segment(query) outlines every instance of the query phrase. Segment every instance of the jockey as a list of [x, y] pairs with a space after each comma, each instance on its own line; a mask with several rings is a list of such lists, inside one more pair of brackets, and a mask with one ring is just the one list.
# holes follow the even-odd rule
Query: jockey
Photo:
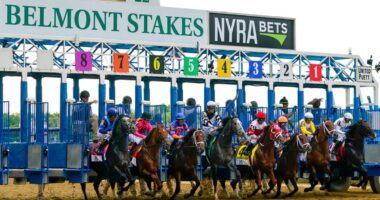
[[182, 139], [182, 135], [189, 132], [189, 128], [187, 124], [184, 120], [185, 120], [185, 115], [182, 113], [178, 113], [176, 116], [176, 120], [171, 123], [170, 130], [170, 135], [168, 135], [169, 143], [171, 145], [170, 147], [170, 151], [171, 153], [174, 149], [174, 147], [178, 140]]
[[336, 139], [336, 142], [333, 148], [333, 151], [331, 152], [336, 152], [345, 139], [346, 138], [345, 135], [346, 132], [348, 127], [351, 126], [352, 121], [353, 117], [352, 114], [347, 112], [348, 113], [345, 113], [343, 117], [338, 119], [334, 122], [335, 130], [334, 138]]
[[[97, 134], [98, 128], [98, 116], [94, 114], [93, 114], [91, 106], [90, 105], [89, 112], [90, 118], [91, 132], [91, 136], [94, 143], [97, 143], [98, 139], [97, 136], [99, 135]], [[95, 100], [89, 101], [90, 93], [86, 90], [84, 90], [80, 92], [80, 102], [83, 103], [95, 104], [99, 101]]]
[[281, 130], [283, 140], [282, 142], [283, 144], [289, 141], [290, 139], [289, 131], [287, 126], [288, 120], [285, 116], [282, 116], [278, 118], [278, 125]]
[[136, 126], [137, 128], [134, 134], [129, 134], [129, 140], [136, 146], [140, 145], [142, 141], [146, 136], [148, 134], [149, 134], [152, 129], [153, 129], [151, 123], [150, 125], [151, 114], [149, 113], [144, 112], [141, 116], [142, 117], [138, 119], [136, 123], [137, 124]]
[[316, 129], [314, 125], [313, 120], [314, 117], [312, 113], [310, 112], [306, 112], [303, 119], [299, 121], [299, 126], [300, 132], [301, 134], [305, 134], [308, 138], [309, 140], [311, 139], [313, 134], [315, 133]]
[[112, 132], [114, 124], [118, 115], [118, 112], [116, 108], [109, 108], [107, 111], [107, 116], [104, 117], [101, 122], [98, 131], [97, 135], [101, 140], [102, 138], [102, 142], [100, 145], [98, 149], [99, 152], [101, 152], [108, 143], [112, 135]]
[[248, 135], [248, 140], [249, 142], [244, 152], [244, 154], [248, 155], [254, 146], [255, 146], [258, 139], [262, 134], [264, 130], [264, 127], [267, 126], [266, 121], [265, 123], [266, 115], [264, 112], [258, 112], [256, 115], [256, 120], [252, 121], [247, 131]]
[[208, 137], [213, 135], [213, 134], [217, 129], [217, 128], [222, 126], [222, 121], [219, 115], [215, 110], [216, 110], [216, 103], [212, 101], [208, 101], [210, 102], [207, 102], [207, 110], [202, 113], [202, 128], [205, 133]]

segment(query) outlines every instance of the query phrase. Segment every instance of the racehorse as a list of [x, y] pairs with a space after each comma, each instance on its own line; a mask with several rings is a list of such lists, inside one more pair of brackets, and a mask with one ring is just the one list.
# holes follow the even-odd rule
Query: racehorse
[[277, 192], [274, 198], [280, 197], [281, 193], [281, 186], [283, 179], [286, 183], [290, 180], [293, 186], [294, 190], [288, 193], [285, 197], [289, 197], [295, 194], [298, 190], [297, 182], [298, 164], [298, 154], [306, 152], [311, 150], [311, 146], [308, 141], [308, 139], [305, 135], [299, 134], [294, 134], [283, 149], [281, 155], [277, 164], [277, 169], [275, 172], [277, 180]]
[[[128, 165], [130, 158], [128, 148], [128, 134], [134, 133], [136, 128], [134, 123], [126, 116], [120, 116], [116, 119], [114, 127], [112, 131], [112, 136], [110, 140], [108, 149], [106, 153], [106, 161], [100, 162], [90, 162], [90, 168], [94, 170], [97, 174], [97, 175], [94, 181], [94, 188], [98, 198], [101, 199], [101, 196], [99, 192], [99, 188], [100, 182], [104, 179], [108, 179], [111, 184], [112, 191], [114, 188], [116, 181], [122, 188], [127, 178], [129, 181], [133, 180], [131, 175], [129, 171]], [[86, 190], [86, 183], [82, 183], [81, 186], [85, 199], [87, 199]], [[100, 145], [98, 144], [93, 144], [92, 150]]]
[[333, 175], [329, 167], [330, 158], [328, 140], [330, 136], [334, 133], [335, 129], [334, 124], [329, 120], [324, 120], [319, 126], [316, 131], [316, 133], [313, 138], [311, 144], [312, 148], [311, 152], [307, 153], [307, 167], [309, 170], [310, 175], [309, 177], [310, 187], [304, 189], [304, 192], [311, 192], [318, 183], [317, 172], [323, 172], [328, 174], [330, 177], [323, 182], [321, 181], [322, 187], [321, 185], [321, 190], [328, 188], [331, 182], [332, 175]]
[[264, 195], [268, 193], [273, 189], [277, 182], [276, 178], [273, 171], [273, 168], [275, 164], [275, 160], [274, 151], [275, 151], [274, 144], [275, 141], [280, 141], [282, 138], [281, 129], [275, 127], [277, 126], [271, 122], [269, 125], [264, 128], [262, 135], [257, 142], [257, 146], [250, 152], [249, 159], [249, 163], [256, 178], [256, 182], [257, 188], [248, 196], [250, 197], [256, 194], [262, 187], [262, 181], [261, 177], [263, 172], [269, 176], [270, 180], [269, 186], [268, 190], [262, 192]]
[[211, 167], [211, 176], [213, 180], [214, 191], [214, 195], [215, 199], [218, 199], [217, 188], [218, 175], [217, 170], [218, 172], [218, 166], [226, 166], [232, 174], [232, 178], [236, 177], [237, 178], [231, 181], [231, 185], [236, 194], [239, 199], [240, 197], [238, 190], [237, 192], [236, 186], [238, 181], [241, 181], [240, 175], [235, 167], [232, 162], [235, 153], [232, 147], [232, 137], [235, 132], [240, 138], [246, 138], [246, 134], [239, 119], [236, 117], [231, 118], [229, 117], [222, 120], [223, 127], [219, 132], [214, 141], [209, 148], [210, 148], [206, 154]]
[[[344, 147], [343, 156], [343, 164], [344, 168], [353, 171], [358, 171], [362, 179], [359, 183], [353, 186], [360, 187], [368, 182], [368, 178], [366, 170], [363, 168], [364, 158], [364, 138], [369, 137], [372, 139], [377, 137], [375, 133], [367, 122], [360, 120], [355, 124], [351, 126], [346, 134], [346, 138]], [[341, 157], [343, 155], [338, 155]]]
[[[192, 197], [200, 185], [200, 181], [197, 176], [196, 171], [196, 166], [198, 161], [197, 157], [204, 151], [205, 147], [204, 139], [205, 137], [203, 131], [194, 129], [183, 137], [183, 142], [177, 151], [174, 152], [173, 157], [173, 164], [172, 169], [168, 169], [171, 171], [170, 177], [174, 177], [176, 181], [176, 189], [171, 198], [171, 199], [175, 199], [177, 195], [180, 191], [181, 181], [184, 177], [185, 178], [190, 181], [195, 181], [195, 186], [193, 186], [190, 193], [185, 195], [185, 198]], [[169, 190], [171, 190], [172, 185], [169, 179], [168, 184]]]
[[[151, 183], [153, 180], [154, 186], [153, 196], [162, 189], [162, 184], [160, 180], [158, 175], [160, 154], [160, 149], [161, 145], [166, 138], [168, 133], [165, 129], [164, 125], [160, 124], [156, 124], [156, 126], [148, 135], [143, 141], [140, 151], [136, 152], [137, 154], [136, 160], [137, 166], [137, 170], [138, 176], [144, 179], [147, 184], [149, 190], [151, 191]], [[130, 181], [127, 187], [123, 188], [118, 192], [126, 191], [135, 183]]]

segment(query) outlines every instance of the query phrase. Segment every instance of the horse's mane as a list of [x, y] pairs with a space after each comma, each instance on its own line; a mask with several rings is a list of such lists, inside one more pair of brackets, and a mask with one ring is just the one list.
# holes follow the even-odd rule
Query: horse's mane
[[148, 134], [145, 139], [144, 138], [145, 143], [150, 143], [150, 141], [151, 141], [153, 136], [155, 132], [157, 132], [158, 127], [156, 127], [152, 129]]
[[223, 127], [227, 124], [228, 121], [232, 119], [231, 117], [227, 117], [222, 119], [222, 123]]
[[190, 132], [186, 134], [183, 138], [184, 141], [186, 142], [191, 139], [196, 130], [197, 129], [192, 129], [189, 131]]
[[270, 126], [271, 126], [269, 123], [268, 125], [264, 127], [263, 131], [262, 135], [263, 133], [263, 136], [259, 138], [258, 142], [259, 142], [263, 141], [267, 134], [269, 134], [270, 130]]
[[[114, 123], [115, 123], [112, 130], [112, 135], [117, 136], [116, 132], [117, 134], [117, 128], [120, 122], [123, 117], [122, 115], [120, 116], [119, 116], [116, 118]], [[112, 137], [111, 138], [112, 140]]]

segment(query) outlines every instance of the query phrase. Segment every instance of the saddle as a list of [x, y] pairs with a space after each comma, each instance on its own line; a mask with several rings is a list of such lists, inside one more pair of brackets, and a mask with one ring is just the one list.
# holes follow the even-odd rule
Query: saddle
[[256, 144], [255, 145], [252, 149], [248, 155], [245, 152], [244, 154], [246, 147], [247, 149], [247, 145], [242, 145], [242, 146], [238, 148], [237, 152], [236, 159], [249, 160], [250, 157], [252, 161], [253, 160], [255, 156], [255, 152], [256, 152], [259, 146], [260, 145]]
[[106, 155], [109, 145], [110, 144], [105, 145], [102, 151], [100, 152], [99, 153], [99, 149], [101, 142], [96, 142], [98, 143], [93, 143], [93, 144], [90, 149], [91, 161], [94, 162], [102, 162], [106, 160]]

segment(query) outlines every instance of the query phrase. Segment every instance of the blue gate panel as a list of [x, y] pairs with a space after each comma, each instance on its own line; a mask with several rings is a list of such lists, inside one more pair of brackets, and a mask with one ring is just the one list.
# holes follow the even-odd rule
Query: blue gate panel
[[66, 168], [66, 165], [67, 151], [64, 150], [67, 148], [67, 143], [56, 143], [54, 144], [48, 144], [49, 153], [48, 160], [48, 164], [49, 168]]
[[14, 144], [8, 144], [9, 150], [9, 168], [12, 169], [26, 169], [27, 167], [28, 146], [28, 144], [26, 143], [16, 143]]

